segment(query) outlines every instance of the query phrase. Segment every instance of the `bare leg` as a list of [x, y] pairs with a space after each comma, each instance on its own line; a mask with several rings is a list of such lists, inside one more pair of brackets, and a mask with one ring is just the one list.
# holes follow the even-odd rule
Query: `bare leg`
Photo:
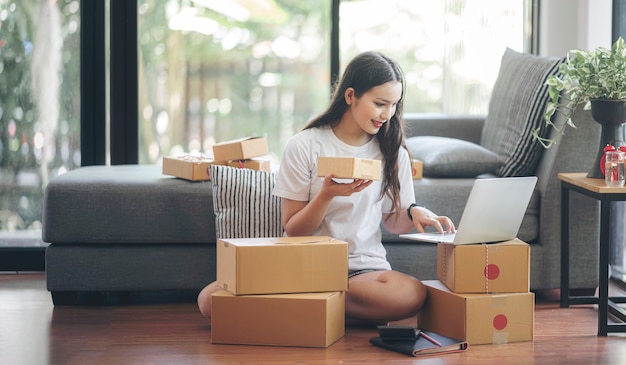
[[211, 320], [211, 295], [221, 289], [216, 282], [212, 282], [212, 283], [208, 285], [204, 288], [202, 290], [199, 294], [197, 300], [199, 309], [202, 314], [206, 319]]
[[349, 279], [349, 289], [346, 295], [346, 317], [353, 323], [355, 321], [377, 323], [382, 324], [387, 322], [400, 320], [415, 316], [422, 307], [427, 295], [426, 289], [420, 281], [413, 277], [397, 271], [378, 271], [361, 274]]

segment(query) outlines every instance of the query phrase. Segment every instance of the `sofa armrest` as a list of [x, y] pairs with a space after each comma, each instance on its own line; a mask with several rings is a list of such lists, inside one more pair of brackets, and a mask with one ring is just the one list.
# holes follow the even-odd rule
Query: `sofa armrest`
[[406, 138], [414, 136], [438, 136], [462, 139], [478, 144], [480, 143], [482, 128], [485, 120], [485, 116], [448, 115], [440, 114], [406, 113], [404, 117], [406, 124]]

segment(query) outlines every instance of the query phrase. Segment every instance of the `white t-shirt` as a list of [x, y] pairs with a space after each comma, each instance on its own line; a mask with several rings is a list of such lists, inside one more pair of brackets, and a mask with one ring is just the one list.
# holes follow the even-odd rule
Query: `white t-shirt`
[[[391, 200], [386, 196], [380, 200], [381, 181], [375, 181], [362, 191], [346, 197], [334, 197], [322, 222], [313, 235], [329, 236], [349, 243], [349, 270], [376, 269], [387, 270], [391, 268], [386, 258], [386, 251], [381, 242], [382, 233], [380, 227], [382, 215], [391, 211]], [[317, 165], [317, 158], [321, 156], [367, 158], [384, 161], [377, 139], [373, 139], [363, 146], [351, 146], [338, 139], [330, 127], [308, 129], [298, 133], [289, 140], [284, 150], [273, 195], [297, 201], [310, 201], [322, 187], [323, 177], [316, 177]], [[406, 150], [401, 147], [399, 155], [399, 176], [401, 187], [400, 198], [402, 207], [407, 207], [415, 201], [410, 161]]]

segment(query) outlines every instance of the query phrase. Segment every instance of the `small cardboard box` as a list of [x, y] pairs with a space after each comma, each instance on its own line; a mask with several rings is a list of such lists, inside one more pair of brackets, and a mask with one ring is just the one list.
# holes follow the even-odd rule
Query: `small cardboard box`
[[443, 243], [438, 243], [437, 264], [437, 277], [442, 282], [452, 291], [456, 293], [501, 293], [528, 292], [530, 285], [530, 245], [518, 239], [515, 239], [499, 243], [458, 245]]
[[253, 159], [242, 160], [228, 161], [227, 164], [228, 166], [240, 168], [246, 168], [259, 171], [263, 171], [270, 172], [271, 168], [270, 160], [262, 158], [251, 158]]
[[207, 158], [198, 156], [186, 155], [176, 157], [163, 157], [162, 173], [165, 175], [170, 175], [193, 181], [199, 181], [210, 180], [209, 166], [216, 164], [223, 165], [227, 163], [224, 161], [217, 161]]
[[224, 289], [236, 295], [320, 292], [341, 291], [347, 290], [348, 276], [348, 246], [346, 242], [323, 236], [285, 237], [220, 239], [217, 244], [217, 267], [216, 272], [217, 284]]
[[380, 180], [381, 168], [381, 161], [379, 160], [356, 158], [330, 157], [318, 157], [317, 176], [320, 177], [324, 177], [330, 173], [334, 174], [334, 177], [339, 178], [354, 178], [372, 180]]
[[305, 293], [295, 294], [251, 295], [237, 296], [225, 291], [218, 291], [212, 295], [211, 337], [213, 343], [313, 347], [328, 347], [344, 336], [345, 328], [345, 292]]
[[251, 158], [263, 156], [268, 154], [268, 145], [266, 137], [248, 137], [245, 138], [221, 142], [216, 144], [212, 147], [215, 160], [222, 160], [226, 161], [251, 159]]
[[471, 345], [508, 343], [526, 341], [532, 341], [534, 332], [534, 293], [470, 294], [453, 293], [438, 280], [423, 281], [428, 291], [427, 299], [418, 317], [418, 325], [421, 329], [432, 331], [447, 336], [465, 340]]
[[412, 176], [414, 180], [423, 178], [423, 163], [421, 160], [413, 159], [411, 163], [412, 171]]

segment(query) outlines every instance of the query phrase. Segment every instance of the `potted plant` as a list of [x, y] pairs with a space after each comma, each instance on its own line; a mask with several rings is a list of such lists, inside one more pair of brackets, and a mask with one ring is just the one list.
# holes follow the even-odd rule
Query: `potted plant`
[[[569, 52], [567, 58], [559, 67], [559, 74], [547, 77], [546, 84], [548, 88], [549, 98], [544, 115], [544, 121], [549, 128], [557, 131], [556, 137], [552, 138], [539, 136], [540, 128], [534, 130], [533, 135], [546, 149], [554, 144], [557, 137], [563, 134], [568, 126], [577, 128], [571, 117], [576, 107], [584, 103], [587, 110], [591, 109], [593, 118], [602, 125], [602, 131], [598, 157], [596, 159], [597, 164], [587, 176], [592, 177], [602, 177], [599, 167], [599, 161], [603, 154], [605, 145], [617, 141], [623, 141], [623, 124], [625, 120], [624, 105], [626, 98], [626, 46], [624, 40], [621, 36], [615, 42], [610, 49], [599, 47], [593, 50], [573, 50]], [[563, 113], [566, 123], [557, 126], [553, 121], [553, 116], [557, 113]]]

